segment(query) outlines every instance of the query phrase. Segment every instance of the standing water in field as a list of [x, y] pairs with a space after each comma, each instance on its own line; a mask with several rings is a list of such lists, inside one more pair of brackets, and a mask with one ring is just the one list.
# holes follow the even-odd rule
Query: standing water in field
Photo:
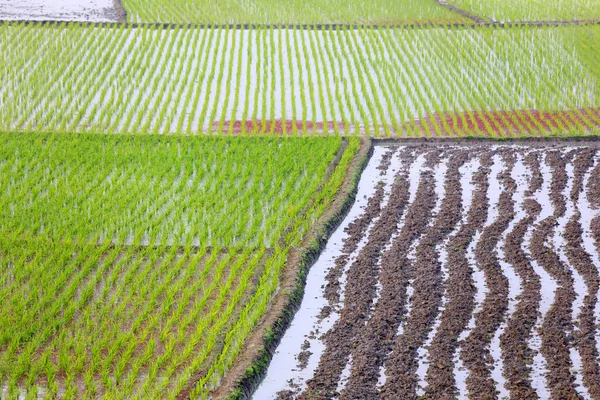
[[66, 21], [105, 22], [115, 22], [124, 21], [124, 13], [120, 4], [120, 0], [2, 0], [0, 3], [0, 20], [24, 20], [47, 21], [51, 20]]

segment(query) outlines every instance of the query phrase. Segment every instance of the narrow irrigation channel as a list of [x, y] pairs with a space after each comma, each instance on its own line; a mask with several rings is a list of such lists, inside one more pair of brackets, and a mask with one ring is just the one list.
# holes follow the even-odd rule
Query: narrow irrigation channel
[[600, 399], [600, 317], [598, 257], [600, 249], [600, 141], [553, 143], [521, 142], [494, 144], [479, 142], [443, 143], [393, 142], [377, 146], [360, 180], [356, 202], [309, 273], [302, 305], [274, 355], [266, 375], [253, 399], [354, 399], [481, 398]]

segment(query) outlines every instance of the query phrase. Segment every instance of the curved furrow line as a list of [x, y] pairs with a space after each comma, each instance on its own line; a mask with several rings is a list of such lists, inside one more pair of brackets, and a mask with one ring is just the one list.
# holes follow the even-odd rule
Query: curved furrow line
[[[365, 208], [361, 214], [343, 230], [348, 235], [342, 247], [341, 254], [334, 260], [334, 265], [328, 272], [326, 276], [327, 283], [324, 292], [324, 296], [329, 302], [327, 307], [331, 308], [340, 302], [340, 279], [346, 266], [350, 260], [351, 255], [359, 248], [359, 244], [367, 234], [368, 230], [374, 219], [380, 214], [382, 209], [385, 191], [385, 184], [381, 181], [377, 183], [375, 193], [368, 200]], [[391, 163], [391, 158], [397, 149], [393, 148], [387, 151], [382, 157], [379, 165], [376, 169], [381, 171], [380, 176], [385, 172]]]
[[594, 166], [594, 161], [596, 153], [596, 150], [588, 148], [576, 150], [573, 160], [573, 165], [574, 171], [573, 182], [569, 198], [579, 206], [582, 193], [585, 196], [586, 183], [589, 178], [589, 172]]
[[[433, 324], [424, 343], [417, 351], [418, 364], [416, 373], [418, 380], [417, 393], [420, 397], [425, 393], [427, 372], [430, 364], [429, 349], [441, 325], [441, 315], [448, 301], [448, 297], [446, 292], [448, 276], [448, 254], [447, 245], [449, 240], [448, 236], [456, 230], [462, 218], [462, 191], [460, 170], [469, 158], [469, 153], [463, 149], [453, 151], [452, 157], [449, 162], [449, 173], [443, 189], [445, 197], [440, 211], [437, 215], [431, 236], [436, 243], [430, 246], [434, 252], [437, 248], [437, 262], [440, 278], [440, 294], [439, 305], [435, 311]], [[426, 258], [425, 262], [432, 262], [432, 258]], [[427, 253], [423, 253], [423, 257], [427, 257]], [[435, 253], [430, 255], [434, 257]]]
[[[517, 160], [513, 172], [517, 171], [521, 173], [514, 178], [519, 186], [519, 200], [517, 200], [517, 212], [525, 216], [515, 218], [516, 223], [506, 236], [505, 242], [502, 250], [504, 261], [509, 264], [518, 276], [521, 283], [521, 291], [516, 299], [513, 314], [508, 316], [505, 328], [500, 337], [500, 347], [503, 357], [503, 375], [506, 379], [505, 387], [509, 390], [510, 398], [517, 399], [537, 399], [536, 391], [532, 387], [530, 381], [533, 358], [528, 342], [537, 317], [541, 297], [540, 292], [541, 286], [539, 277], [535, 272], [529, 261], [527, 254], [522, 250], [522, 244], [526, 235], [539, 213], [539, 205], [530, 199], [523, 199], [520, 194], [522, 185], [528, 185], [523, 195], [532, 194], [540, 188], [539, 174], [539, 165], [535, 154], [525, 155], [524, 161]], [[528, 167], [534, 171], [532, 175], [527, 174]]]
[[475, 253], [476, 260], [485, 275], [486, 286], [490, 289], [482, 305], [482, 309], [475, 317], [475, 326], [462, 345], [461, 357], [469, 372], [466, 383], [468, 391], [471, 397], [489, 398], [496, 398], [496, 385], [491, 376], [491, 370], [493, 363], [489, 347], [491, 338], [502, 322], [508, 306], [508, 279], [503, 275], [495, 249], [515, 214], [512, 197], [515, 189], [515, 185], [510, 176], [512, 166], [509, 162], [501, 171], [502, 165], [498, 156], [492, 167], [490, 192], [502, 190], [499, 199], [497, 211], [488, 213], [488, 221], [476, 246]]
[[574, 383], [574, 378], [570, 371], [572, 365], [569, 348], [569, 339], [566, 331], [572, 330], [572, 305], [576, 297], [573, 285], [573, 278], [553, 247], [546, 243], [554, 236], [557, 221], [566, 211], [566, 202], [562, 194], [566, 186], [567, 176], [565, 169], [565, 163], [558, 151], [546, 153], [546, 162], [551, 166], [552, 176], [550, 198], [554, 213], [540, 221], [533, 232], [529, 246], [533, 259], [554, 279], [558, 286], [555, 291], [554, 302], [543, 318], [541, 329], [541, 352], [545, 359], [548, 370], [546, 378], [552, 397], [558, 399], [567, 398], [571, 399], [582, 398], [577, 392]]
[[[422, 149], [416, 149], [409, 147], [403, 147], [394, 163], [395, 164], [401, 160], [403, 166], [400, 170], [406, 177], [409, 183], [409, 195], [406, 209], [413, 203], [418, 190], [420, 173], [426, 162], [426, 158]], [[347, 279], [347, 266], [353, 264], [360, 253], [369, 240], [369, 236], [379, 217], [372, 222], [367, 232], [358, 245], [358, 247], [350, 257], [345, 269], [340, 279], [340, 285], [338, 307], [337, 312], [339, 312], [344, 303], [344, 292]], [[387, 163], [388, 170], [382, 170], [380, 165], [378, 168], [383, 179], [387, 181], [391, 187], [399, 170], [390, 163]], [[370, 304], [374, 305], [379, 297], [381, 286], [377, 281], [374, 301]], [[402, 226], [405, 217], [405, 213], [401, 213], [397, 226]], [[386, 191], [383, 203], [384, 209], [391, 192]], [[391, 241], [386, 243], [381, 252], [382, 255], [389, 249]], [[397, 234], [397, 228], [392, 234], [392, 240]], [[347, 365], [346, 371], [350, 372], [350, 365]], [[345, 384], [340, 383], [340, 387], [342, 390]], [[350, 374], [346, 374], [345, 379], [347, 380]], [[379, 267], [381, 267], [381, 257], [379, 260]]]
[[591, 176], [588, 180], [586, 187], [587, 191], [587, 199], [592, 209], [596, 210], [600, 209], [600, 163], [597, 163], [594, 167], [592, 171]]
[[408, 204], [410, 184], [407, 178], [407, 174], [403, 173], [396, 178], [388, 201], [379, 218], [374, 225], [368, 236], [368, 241], [348, 270], [344, 293], [344, 304], [339, 317], [332, 328], [323, 337], [325, 347], [313, 377], [307, 381], [306, 390], [300, 395], [300, 399], [325, 398], [333, 398], [336, 394], [340, 377], [348, 362], [351, 350], [351, 343], [369, 317], [371, 305], [376, 293], [376, 288], [379, 271], [379, 261], [384, 247], [389, 241], [397, 227], [398, 222]]
[[[581, 315], [581, 321], [586, 318], [586, 322], [580, 323], [581, 336], [578, 340], [579, 345], [587, 348], [583, 356], [584, 362], [584, 381], [586, 385], [586, 360], [588, 360], [588, 369], [598, 371], [600, 362], [600, 294], [598, 286], [600, 285], [600, 243], [600, 212], [593, 211], [593, 207], [589, 199], [592, 189], [591, 181], [597, 178], [598, 169], [600, 165], [600, 154], [596, 151], [591, 162], [593, 169], [585, 175], [582, 191], [578, 199], [581, 234], [581, 245], [595, 269], [590, 272], [596, 274], [585, 281], [588, 286], [590, 298], [585, 300], [586, 308], [589, 302], [589, 307], [592, 311], [583, 311]], [[593, 386], [588, 386], [591, 395], [599, 398], [595, 384], [600, 381], [596, 379]], [[592, 347], [595, 340], [595, 351]], [[592, 365], [593, 361], [596, 365], [595, 369]], [[595, 294], [595, 299], [591, 298]]]
[[461, 331], [465, 329], [469, 320], [474, 306], [473, 299], [475, 291], [466, 254], [466, 249], [471, 241], [477, 229], [484, 225], [486, 215], [485, 211], [473, 212], [480, 204], [485, 204], [485, 191], [474, 183], [475, 174], [484, 175], [485, 171], [479, 170], [480, 164], [478, 159], [473, 159], [459, 169], [461, 194], [459, 201], [463, 211], [463, 215], [459, 230], [448, 239], [444, 249], [447, 253], [446, 266], [448, 273], [445, 290], [446, 301], [445, 308], [441, 313], [439, 327], [429, 347], [429, 366], [426, 379], [428, 384], [425, 391], [427, 397], [433, 399], [440, 399], [451, 398], [456, 391], [453, 366], [453, 355], [457, 346], [457, 339]]
[[537, 315], [535, 320], [535, 324], [528, 342], [528, 346], [532, 352], [533, 358], [531, 374], [531, 384], [536, 392], [537, 396], [543, 399], [550, 399], [550, 393], [546, 376], [548, 372], [545, 359], [541, 352], [541, 328], [545, 317], [552, 305], [557, 285], [552, 277], [531, 255], [531, 246], [532, 236], [536, 225], [541, 221], [552, 216], [550, 193], [550, 183], [552, 179], [551, 170], [541, 158], [542, 153], [530, 153], [526, 160], [528, 164], [533, 170], [531, 185], [538, 188], [531, 196], [526, 205], [531, 215], [536, 215], [532, 226], [525, 234], [522, 247], [526, 256], [529, 260], [535, 274], [540, 283], [540, 295]]
[[[422, 169], [431, 169], [441, 152], [437, 150], [433, 152], [427, 145], [420, 147], [408, 147], [403, 150], [409, 152], [414, 159], [410, 166], [408, 173], [408, 180], [410, 184], [409, 193], [409, 198], [407, 208], [411, 207], [414, 203], [420, 186], [420, 180]], [[404, 213], [400, 218], [396, 228], [392, 235], [390, 241], [383, 247], [382, 254], [387, 253], [399, 235], [405, 223], [407, 213]], [[344, 390], [350, 377], [352, 366], [352, 356], [350, 356], [346, 366], [338, 383], [337, 392], [340, 393]], [[383, 288], [380, 277], [376, 284], [376, 288], [375, 295], [371, 303], [370, 312], [370, 316], [373, 314], [381, 296], [381, 292]], [[384, 366], [382, 363], [379, 368], [379, 374], [380, 381]], [[360, 339], [356, 337], [352, 345], [353, 350]], [[360, 329], [359, 334], [363, 333], [365, 329]], [[410, 283], [407, 290], [410, 293]], [[343, 287], [342, 289], [342, 303], [343, 301]]]
[[479, 222], [478, 227], [474, 230], [472, 239], [468, 245], [466, 251], [466, 256], [468, 268], [468, 272], [474, 285], [474, 291], [469, 306], [469, 316], [468, 323], [460, 333], [458, 339], [456, 350], [453, 357], [454, 367], [453, 371], [460, 399], [468, 396], [467, 383], [468, 371], [465, 366], [462, 357], [462, 345], [475, 326], [475, 315], [481, 311], [483, 302], [489, 290], [485, 281], [485, 276], [483, 272], [479, 267], [475, 259], [475, 247], [481, 236], [483, 228], [488, 220], [499, 200], [499, 196], [488, 197], [490, 185], [490, 180], [492, 160], [491, 155], [487, 154], [481, 164], [480, 170], [474, 180], [479, 187], [477, 194], [477, 202], [474, 202], [472, 209], [472, 217]]
[[527, 183], [524, 175], [527, 171], [522, 162], [522, 154], [515, 152], [505, 154], [504, 162], [508, 165], [510, 170], [504, 173], [502, 177], [505, 188], [513, 188], [513, 190], [511, 210], [514, 216], [503, 234], [502, 238], [497, 244], [495, 250], [497, 254], [497, 259], [503, 273], [508, 279], [508, 301], [506, 314], [491, 340], [490, 346], [490, 350], [493, 361], [491, 376], [496, 384], [496, 389], [501, 399], [510, 397], [510, 393], [507, 385], [507, 381], [504, 372], [504, 358], [501, 345], [501, 338], [505, 331], [509, 320], [510, 320], [515, 312], [518, 299], [522, 292], [523, 288], [523, 283], [515, 269], [506, 259], [504, 250], [508, 234], [514, 230], [515, 226], [524, 218], [526, 214], [523, 208]]
[[[567, 162], [565, 168], [567, 175], [567, 184], [563, 195], [566, 200], [566, 213], [559, 218], [554, 237], [554, 243], [561, 261], [569, 271], [573, 279], [575, 298], [573, 303], [571, 320], [573, 324], [573, 330], [571, 336], [570, 356], [573, 367], [572, 371], [575, 378], [575, 384], [580, 394], [587, 399], [591, 398], [590, 388], [597, 391], [600, 382], [595, 362], [595, 338], [591, 344], [587, 339], [582, 340], [582, 328], [585, 329], [586, 319], [581, 318], [586, 309], [592, 312], [592, 326], [593, 324], [593, 305], [590, 309], [586, 304], [591, 299], [595, 300], [596, 296], [594, 293], [590, 298], [590, 278], [597, 278], [597, 272], [589, 257], [581, 247], [580, 211], [576, 208], [585, 173], [592, 164], [594, 153], [588, 150], [581, 152], [576, 149], [563, 156]], [[589, 337], [589, 329], [586, 329], [587, 333], [585, 335]]]
[[[408, 209], [399, 229], [399, 234], [394, 237], [391, 246], [382, 256], [381, 268], [379, 280], [381, 287], [378, 300], [375, 305], [373, 315], [354, 342], [352, 353], [353, 363], [349, 380], [341, 394], [340, 399], [368, 399], [378, 397], [377, 385], [381, 367], [390, 348], [396, 331], [400, 321], [406, 301], [406, 289], [409, 276], [414, 269], [407, 257], [412, 243], [418, 240], [429, 224], [435, 202], [426, 197], [436, 194], [420, 190]], [[433, 167], [436, 172], [436, 184], [446, 176], [446, 166], [438, 160], [438, 152], [428, 153], [426, 167]], [[437, 203], [440, 203], [444, 193], [438, 195]]]
[[[592, 221], [590, 225], [591, 235], [592, 236], [596, 246], [597, 252], [600, 252], [600, 215], [597, 215]], [[597, 353], [600, 353], [600, 299], [597, 299], [596, 304], [594, 311], [596, 318], [596, 341]], [[596, 252], [595, 257], [595, 265], [600, 265], [600, 261], [598, 259], [598, 255]], [[600, 362], [600, 356], [597, 360], [597, 363]]]
[[[565, 252], [570, 264], [583, 278], [586, 288], [582, 306], [575, 318], [577, 329], [574, 335], [575, 340], [582, 364], [583, 386], [587, 389], [587, 393], [582, 393], [587, 398], [600, 399], [600, 369], [598, 363], [598, 355], [596, 335], [597, 330], [594, 312], [598, 299], [599, 284], [598, 280], [599, 272], [591, 257], [583, 247], [583, 231], [581, 221], [581, 214], [590, 211], [579, 208], [566, 225], [563, 235], [566, 243]], [[583, 181], [583, 176], [592, 165], [594, 153], [590, 150], [577, 155], [574, 163], [575, 175], [574, 181]], [[571, 202], [579, 203], [582, 186], [577, 190], [578, 185], [574, 185], [571, 194]]]
[[456, 204], [448, 203], [443, 215], [436, 219], [435, 223], [415, 249], [416, 258], [415, 262], [416, 274], [413, 284], [414, 293], [411, 298], [410, 313], [400, 335], [396, 337], [392, 350], [386, 363], [386, 381], [381, 393], [383, 399], [416, 398], [419, 383], [417, 374], [419, 362], [416, 358], [434, 325], [435, 319], [439, 313], [439, 308], [443, 293], [443, 288], [440, 284], [442, 276], [436, 246], [440, 243], [449, 235], [460, 220], [460, 205], [462, 198], [453, 190]]

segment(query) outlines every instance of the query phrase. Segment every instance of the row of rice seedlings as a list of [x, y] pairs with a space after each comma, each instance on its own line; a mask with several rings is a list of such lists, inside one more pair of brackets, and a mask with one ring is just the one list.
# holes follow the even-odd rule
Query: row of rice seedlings
[[[490, 26], [471, 29], [397, 29], [345, 28], [334, 31], [295, 28], [246, 30], [186, 28], [160, 29], [153, 27], [86, 27], [70, 24], [43, 26], [1, 25], [0, 38], [9, 38], [22, 29], [32, 33], [31, 44], [55, 35], [57, 43], [39, 53], [40, 61], [27, 70], [15, 69], [29, 52], [21, 50], [33, 46], [6, 40], [8, 60], [0, 69], [4, 84], [0, 92], [0, 129], [11, 132], [28, 130], [123, 133], [140, 133], [296, 134], [305, 133], [438, 136], [452, 134], [501, 135], [516, 133], [537, 134], [575, 128], [588, 131], [597, 125], [597, 111], [586, 113], [579, 110], [598, 109], [598, 71], [593, 66], [596, 49], [589, 39], [598, 35], [599, 27], [530, 28], [502, 29]], [[560, 114], [570, 110], [582, 116], [572, 121]], [[542, 112], [559, 115], [544, 123]], [[572, 42], [581, 42], [574, 52]], [[61, 56], [54, 57], [54, 45]], [[92, 62], [72, 62], [89, 58]]]

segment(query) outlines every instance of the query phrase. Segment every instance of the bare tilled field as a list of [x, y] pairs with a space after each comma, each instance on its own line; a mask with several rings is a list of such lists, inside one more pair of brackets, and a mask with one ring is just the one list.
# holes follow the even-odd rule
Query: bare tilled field
[[304, 300], [272, 360], [266, 376], [255, 394], [255, 399], [415, 399], [422, 396], [429, 399], [470, 398], [475, 399], [600, 399], [600, 304], [598, 300], [600, 231], [600, 148], [593, 142], [562, 143], [551, 145], [488, 145], [484, 144], [375, 146], [374, 154], [361, 179], [356, 202], [308, 276]]

